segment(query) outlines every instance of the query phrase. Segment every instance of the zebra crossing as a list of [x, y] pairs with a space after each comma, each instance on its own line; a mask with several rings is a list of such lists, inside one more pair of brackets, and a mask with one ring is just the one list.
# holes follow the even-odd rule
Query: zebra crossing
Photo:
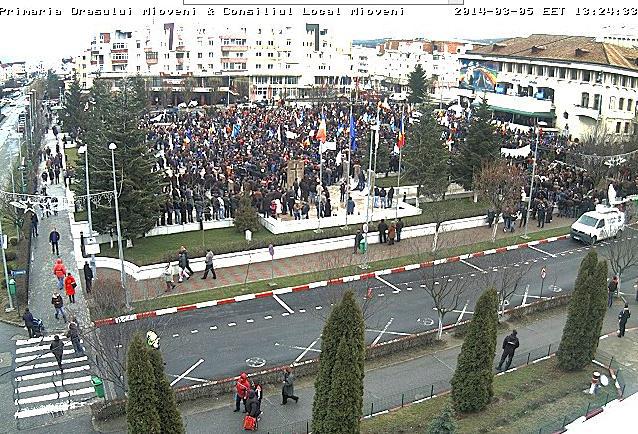
[[14, 363], [14, 403], [16, 407], [15, 418], [18, 425], [38, 416], [43, 417], [57, 417], [70, 410], [87, 405], [95, 400], [95, 392], [91, 382], [91, 366], [87, 355], [75, 353], [72, 344], [69, 339], [61, 337], [64, 346], [61, 372], [53, 354], [49, 350], [53, 335], [39, 338], [16, 340], [16, 345]]

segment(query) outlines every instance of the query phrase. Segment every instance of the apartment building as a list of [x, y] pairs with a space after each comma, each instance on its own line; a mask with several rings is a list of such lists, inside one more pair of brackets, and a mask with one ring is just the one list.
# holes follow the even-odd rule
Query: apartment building
[[605, 127], [607, 132], [621, 136], [627, 136], [638, 133], [637, 111], [638, 91], [638, 50], [627, 44], [620, 45], [608, 42], [602, 38], [535, 34], [524, 38], [512, 38], [470, 51], [461, 57], [461, 71], [459, 79], [459, 96], [475, 101], [484, 95], [497, 116], [517, 124], [530, 125], [542, 120], [549, 127], [553, 127], [574, 138], [581, 138], [596, 128]]

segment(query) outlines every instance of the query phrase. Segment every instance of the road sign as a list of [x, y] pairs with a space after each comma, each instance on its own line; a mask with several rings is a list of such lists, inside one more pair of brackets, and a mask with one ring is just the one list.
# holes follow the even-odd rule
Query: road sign
[[543, 266], [540, 273], [541, 279], [545, 279], [546, 277], [546, 268], [544, 267]]
[[7, 249], [8, 247], [8, 239], [7, 235], [3, 234], [0, 233], [0, 241], [2, 245], [2, 249]]
[[268, 251], [269, 249], [269, 253], [272, 259], [274, 256], [274, 248], [273, 244], [269, 244]]
[[13, 270], [11, 273], [13, 277], [21, 276], [26, 275], [26, 270]]

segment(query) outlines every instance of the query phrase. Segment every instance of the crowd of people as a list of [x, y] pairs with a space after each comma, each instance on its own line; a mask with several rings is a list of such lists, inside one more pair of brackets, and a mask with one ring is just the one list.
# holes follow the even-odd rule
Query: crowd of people
[[[185, 113], [164, 114], [160, 119], [148, 117], [142, 126], [148, 130], [147, 140], [156, 156], [155, 169], [163, 173], [166, 181], [165, 198], [159, 225], [191, 223], [197, 221], [219, 220], [233, 217], [238, 207], [240, 192], [249, 192], [253, 204], [265, 217], [289, 214], [296, 219], [308, 218], [312, 208], [320, 218], [332, 215], [334, 205], [327, 188], [344, 178], [350, 140], [350, 105], [336, 103], [314, 108], [281, 106], [268, 108], [213, 108]], [[353, 119], [356, 132], [355, 148], [352, 152], [350, 174], [356, 164], [362, 165], [364, 157], [361, 147], [370, 138], [370, 126], [376, 123], [377, 103], [353, 105]], [[400, 122], [402, 108], [398, 106], [386, 106], [379, 111], [381, 125], [380, 146], [387, 146], [391, 155]], [[323, 154], [323, 168], [319, 167], [319, 142], [317, 136], [322, 118], [326, 124], [326, 141], [333, 144]], [[304, 161], [304, 175], [289, 184], [286, 165], [292, 160]], [[378, 171], [388, 171], [398, 164], [398, 160], [392, 156], [387, 167], [379, 167]]]

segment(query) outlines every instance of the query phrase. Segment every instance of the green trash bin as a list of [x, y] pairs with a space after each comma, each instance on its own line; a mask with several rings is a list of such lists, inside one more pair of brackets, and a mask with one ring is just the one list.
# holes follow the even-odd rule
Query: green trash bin
[[367, 248], [367, 246], [365, 238], [359, 242], [359, 251], [362, 255], [363, 254], [366, 252]]
[[101, 378], [96, 376], [91, 376], [91, 382], [95, 390], [97, 397], [102, 398], [106, 397], [105, 396], [104, 387], [103, 382]]

